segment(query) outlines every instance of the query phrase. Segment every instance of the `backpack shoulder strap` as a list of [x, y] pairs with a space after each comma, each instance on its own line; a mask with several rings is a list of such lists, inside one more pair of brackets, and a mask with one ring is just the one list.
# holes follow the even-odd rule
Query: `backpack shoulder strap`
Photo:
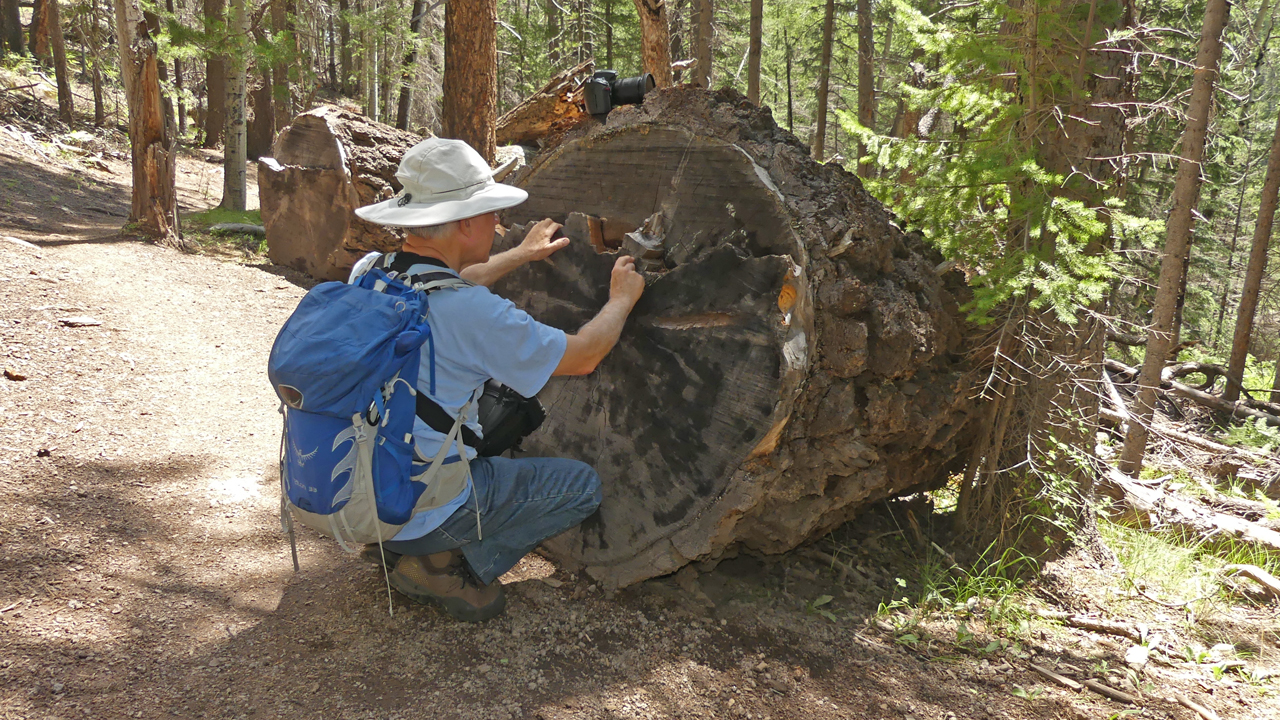
[[[372, 267], [383, 270], [390, 277], [397, 279], [416, 290], [430, 293], [440, 289], [470, 287], [476, 284], [465, 280], [452, 273], [444, 262], [435, 258], [404, 252], [392, 252], [384, 254], [376, 260]], [[411, 268], [419, 265], [428, 265], [441, 268], [441, 270], [409, 274]]]

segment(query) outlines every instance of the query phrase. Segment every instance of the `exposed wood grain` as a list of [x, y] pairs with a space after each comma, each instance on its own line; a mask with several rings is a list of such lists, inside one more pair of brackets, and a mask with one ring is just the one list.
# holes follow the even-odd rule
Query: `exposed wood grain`
[[[572, 331], [591, 317], [605, 301], [614, 249], [640, 255], [650, 270], [647, 289], [611, 355], [587, 378], [554, 378], [541, 395], [550, 418], [524, 445], [531, 453], [581, 458], [595, 465], [604, 480], [605, 500], [598, 515], [548, 546], [563, 564], [582, 567], [609, 586], [621, 586], [734, 551], [782, 552], [822, 534], [877, 499], [941, 481], [960, 462], [972, 408], [965, 388], [954, 277], [933, 272], [941, 259], [891, 224], [888, 214], [843, 169], [818, 165], [794, 137], [776, 127], [767, 113], [732, 91], [711, 93], [685, 86], [650, 93], [641, 106], [616, 108], [606, 124], [583, 123], [520, 172], [515, 182], [531, 192], [528, 202], [505, 213], [514, 228], [496, 249], [519, 241], [523, 225], [548, 216], [562, 222], [574, 243], [548, 260], [518, 269], [494, 288], [543, 322]], [[839, 241], [846, 251], [833, 257], [828, 250]]]

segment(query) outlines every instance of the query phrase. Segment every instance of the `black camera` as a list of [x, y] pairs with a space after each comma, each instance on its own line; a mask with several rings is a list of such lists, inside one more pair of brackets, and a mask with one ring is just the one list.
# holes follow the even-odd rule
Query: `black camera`
[[614, 106], [640, 103], [647, 92], [655, 88], [656, 84], [652, 75], [647, 73], [634, 77], [619, 79], [616, 70], [599, 70], [594, 73], [591, 78], [584, 83], [584, 98], [587, 112], [594, 116], [606, 116]]

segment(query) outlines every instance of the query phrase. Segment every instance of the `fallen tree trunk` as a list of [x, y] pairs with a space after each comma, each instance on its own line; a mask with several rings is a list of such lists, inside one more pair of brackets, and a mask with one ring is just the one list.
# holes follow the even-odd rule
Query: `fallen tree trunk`
[[588, 117], [584, 109], [581, 82], [592, 74], [595, 61], [589, 60], [556, 75], [542, 88], [503, 115], [498, 122], [496, 132], [497, 145], [530, 143], [544, 138], [550, 141], [567, 131]]
[[1280, 533], [1244, 519], [1210, 510], [1192, 502], [1155, 488], [1145, 487], [1113, 468], [1107, 475], [1102, 484], [1103, 490], [1125, 506], [1133, 510], [1140, 522], [1149, 522], [1155, 525], [1179, 529], [1193, 536], [1208, 538], [1223, 536], [1251, 545], [1269, 553], [1280, 553]]
[[322, 106], [297, 116], [277, 137], [271, 156], [258, 159], [258, 180], [262, 215], [271, 260], [324, 280], [345, 280], [353, 263], [370, 250], [387, 251], [397, 249], [402, 241], [398, 235], [386, 228], [357, 218], [353, 209], [391, 197], [402, 188], [394, 176], [403, 153], [422, 139], [418, 136], [331, 106]]
[[[965, 286], [959, 273], [936, 273], [941, 259], [917, 237], [900, 232], [887, 212], [842, 168], [813, 162], [804, 146], [738, 93], [682, 87], [652, 92], [641, 106], [615, 109], [605, 126], [592, 121], [534, 160], [516, 182], [530, 192], [529, 202], [506, 212], [509, 222], [525, 224], [547, 216], [569, 223], [569, 248], [509, 274], [494, 289], [544, 322], [573, 331], [591, 317], [607, 299], [610, 269], [617, 252], [636, 254], [648, 268], [648, 287], [612, 353], [590, 377], [553, 379], [541, 394], [549, 419], [523, 446], [533, 454], [575, 457], [592, 463], [604, 479], [605, 499], [597, 516], [546, 546], [555, 557], [614, 588], [673, 571], [694, 560], [713, 560], [744, 549], [764, 553], [784, 552], [825, 533], [882, 498], [939, 485], [964, 464], [975, 407], [970, 399], [958, 302]], [[518, 242], [518, 227], [501, 241]]]
[[[1280, 426], [1280, 416], [1249, 406], [1259, 404], [1257, 400], [1250, 404], [1242, 400], [1228, 401], [1218, 396], [1178, 382], [1173, 378], [1196, 373], [1209, 373], [1220, 366], [1196, 363], [1184, 363], [1166, 367], [1162, 374], [1162, 386], [1156, 389], [1158, 393], [1166, 393], [1184, 398], [1234, 417], [1245, 419], [1261, 419], [1270, 427]], [[1137, 370], [1118, 361], [1108, 358], [1103, 361], [1105, 369], [1114, 373], [1124, 382], [1131, 381], [1137, 377]], [[1268, 402], [1264, 407], [1271, 406]]]

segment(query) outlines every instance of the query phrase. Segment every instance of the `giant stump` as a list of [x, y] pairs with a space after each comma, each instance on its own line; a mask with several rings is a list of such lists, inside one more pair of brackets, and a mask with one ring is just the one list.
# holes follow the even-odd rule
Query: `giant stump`
[[[546, 546], [555, 557], [614, 588], [738, 551], [783, 552], [824, 534], [876, 500], [941, 484], [962, 462], [972, 408], [966, 390], [957, 295], [963, 292], [962, 277], [935, 272], [941, 260], [920, 239], [896, 228], [889, 213], [844, 169], [811, 161], [805, 147], [737, 93], [678, 88], [651, 94], [642, 107], [614, 110], [607, 122], [577, 130], [537, 159], [516, 182], [529, 191], [530, 201], [507, 212], [507, 220], [522, 225], [546, 216], [565, 221], [575, 242], [554, 256], [511, 273], [494, 289], [546, 323], [572, 331], [590, 319], [607, 299], [610, 269], [618, 251], [646, 257], [648, 284], [615, 349], [591, 376], [553, 379], [541, 394], [549, 419], [524, 445], [529, 454], [572, 457], [592, 463], [602, 475], [605, 499], [597, 516]], [[620, 229], [637, 229], [657, 212], [662, 217], [649, 234], [663, 238], [660, 249], [627, 238], [617, 250]], [[606, 219], [587, 223], [573, 212]]]

